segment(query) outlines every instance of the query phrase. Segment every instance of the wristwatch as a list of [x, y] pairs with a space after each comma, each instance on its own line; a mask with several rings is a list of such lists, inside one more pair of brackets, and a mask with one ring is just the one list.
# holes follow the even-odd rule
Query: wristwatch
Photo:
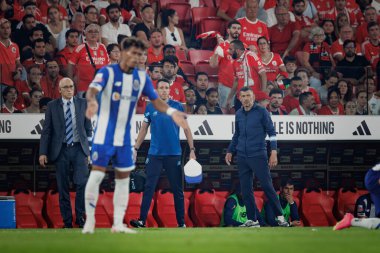
[[195, 151], [196, 150], [195, 147], [190, 148], [191, 151]]

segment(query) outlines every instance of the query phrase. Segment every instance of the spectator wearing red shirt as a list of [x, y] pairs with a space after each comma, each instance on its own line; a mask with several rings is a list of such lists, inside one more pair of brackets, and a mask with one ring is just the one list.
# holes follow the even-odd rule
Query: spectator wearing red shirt
[[275, 14], [277, 6], [278, 7], [283, 7], [287, 9], [289, 17], [291, 22], [295, 22], [295, 18], [293, 13], [290, 11], [289, 10], [291, 6], [289, 4], [289, 0], [276, 0], [276, 6], [273, 7], [267, 10], [266, 10], [268, 17], [268, 19], [266, 23], [269, 28], [272, 27], [278, 23], [278, 20], [276, 14]]
[[152, 62], [148, 67], [148, 73], [150, 77], [155, 88], [156, 88], [156, 84], [158, 80], [163, 78], [162, 75], [162, 66], [161, 62]]
[[306, 92], [299, 95], [299, 106], [292, 110], [289, 114], [290, 115], [307, 115], [312, 116], [317, 114], [313, 111], [316, 109], [316, 104], [313, 96], [312, 96], [311, 92]]
[[14, 15], [12, 18], [12, 20], [21, 21], [25, 15], [31, 14], [35, 17], [37, 21], [41, 22], [42, 21], [42, 17], [40, 9], [38, 8], [35, 2], [28, 0], [26, 1], [22, 1], [24, 2], [19, 1], [19, 3], [15, 2], [14, 5]]
[[283, 106], [284, 94], [282, 90], [278, 88], [273, 88], [269, 93], [270, 101], [267, 107], [268, 112], [272, 115], [286, 115], [288, 114], [285, 107]]
[[344, 108], [342, 104], [340, 102], [340, 97], [341, 95], [339, 89], [334, 88], [330, 88], [327, 96], [328, 104], [324, 106], [318, 111], [318, 115], [344, 115]]
[[80, 32], [74, 29], [70, 29], [66, 32], [65, 36], [66, 40], [66, 47], [60, 51], [56, 54], [55, 58], [59, 65], [62, 73], [66, 75], [67, 73], [67, 67], [69, 63], [69, 60], [73, 55], [75, 49], [78, 45]]
[[260, 37], [258, 40], [259, 54], [260, 57], [266, 72], [267, 78], [267, 82], [271, 82], [278, 86], [281, 80], [288, 77], [285, 66], [282, 60], [280, 55], [276, 53], [270, 52], [268, 40], [264, 37]]
[[217, 12], [217, 16], [229, 22], [233, 20], [237, 12], [243, 5], [245, 1], [246, 0], [221, 0], [219, 8]]
[[78, 12], [83, 13], [86, 6], [87, 6], [83, 1], [79, 0], [70, 0], [70, 2], [67, 7], [68, 17], [69, 22], [71, 23], [73, 16]]
[[286, 109], [287, 112], [291, 112], [291, 111], [299, 106], [299, 97], [302, 92], [302, 79], [299, 77], [296, 76], [292, 78], [290, 83], [289, 94], [285, 96], [283, 100], [283, 104]]
[[[253, 52], [246, 50], [243, 43], [239, 40], [235, 40], [230, 43], [229, 53], [234, 60], [233, 66], [234, 68], [234, 84], [228, 96], [227, 101], [227, 108], [230, 108], [231, 102], [233, 97], [242, 87], [247, 86], [251, 86], [253, 91], [266, 91], [267, 87], [267, 78], [266, 74], [265, 69], [259, 57]], [[236, 103], [234, 108], [237, 109]]]
[[[105, 46], [98, 42], [100, 37], [100, 27], [95, 24], [91, 24], [85, 29], [85, 33], [87, 42], [80, 45], [76, 48], [72, 56], [69, 60], [68, 71], [68, 76], [72, 79], [75, 80], [77, 92], [83, 92], [87, 91], [88, 87], [92, 80], [97, 70], [109, 64], [109, 57]], [[76, 71], [74, 79], [74, 65]]]
[[26, 108], [21, 111], [24, 113], [40, 113], [40, 106], [39, 104], [40, 100], [43, 96], [42, 90], [38, 89], [32, 89], [29, 94], [31, 101], [30, 105]]
[[149, 65], [153, 63], [154, 62], [159, 62], [164, 59], [163, 50], [163, 46], [164, 48], [163, 41], [163, 35], [160, 29], [155, 29], [151, 32], [150, 41], [150, 46], [147, 51], [148, 56], [147, 63]]
[[325, 12], [329, 10], [330, 10], [335, 7], [335, 3], [334, 0], [311, 0], [311, 1], [315, 6], [318, 12], [319, 17], [321, 17], [320, 14], [321, 13]]
[[292, 7], [293, 5], [293, 14], [294, 12], [296, 26], [300, 28], [300, 42], [307, 42], [309, 39], [310, 32], [312, 27], [314, 27], [317, 25], [314, 20], [304, 14], [304, 13], [306, 9], [306, 4], [305, 0], [293, 0]]
[[59, 35], [57, 41], [57, 46], [58, 50], [61, 50], [65, 48], [66, 44], [66, 36], [65, 38], [66, 32], [70, 29], [74, 29], [79, 31], [78, 45], [79, 44], [81, 44], [85, 42], [84, 30], [86, 25], [85, 17], [83, 13], [79, 12], [75, 13], [72, 19], [70, 26], [70, 28], [63, 30]]
[[44, 40], [45, 39], [39, 38], [34, 41], [32, 47], [33, 53], [33, 57], [30, 58], [26, 60], [22, 63], [23, 65], [26, 69], [33, 65], [37, 65], [40, 66], [41, 72], [44, 73], [45, 71], [45, 65], [47, 61], [46, 57], [45, 59], [46, 53], [46, 44]]
[[376, 67], [379, 61], [380, 45], [380, 31], [379, 24], [375, 22], [370, 22], [367, 27], [368, 31], [369, 40], [363, 42], [362, 47], [362, 51], [367, 60], [371, 63], [373, 70], [376, 70]]
[[[140, 23], [141, 21], [142, 20], [135, 16], [134, 16], [127, 10], [121, 6], [121, 0], [109, 0], [109, 4], [117, 4], [121, 9], [121, 15], [119, 21], [121, 24], [124, 23], [132, 22], [135, 23]], [[109, 17], [108, 17], [106, 12], [106, 8], [102, 8], [100, 11], [99, 22], [100, 25], [104, 25], [105, 23], [109, 22]]]
[[371, 6], [368, 6], [364, 11], [364, 22], [357, 28], [355, 37], [357, 43], [361, 44], [365, 41], [368, 40], [368, 34], [367, 27], [368, 23], [373, 22], [380, 22], [380, 16], [378, 16], [375, 8]]
[[184, 93], [183, 84], [185, 82], [184, 79], [176, 75], [176, 69], [177, 65], [175, 61], [169, 57], [165, 57], [162, 62], [163, 66], [163, 78], [168, 79], [170, 82], [170, 90], [169, 95], [170, 99], [183, 103], [187, 102], [186, 101]]
[[2, 100], [5, 102], [1, 105], [1, 109], [0, 113], [20, 113], [21, 111], [17, 108], [15, 106], [15, 102], [17, 98], [18, 94], [18, 92], [16, 88], [11, 86], [7, 86], [2, 92]]
[[283, 58], [290, 54], [295, 54], [294, 50], [299, 41], [300, 35], [300, 29], [295, 22], [290, 22], [288, 11], [288, 9], [280, 6], [275, 8], [275, 14], [277, 18], [278, 23], [270, 28], [269, 29], [270, 38], [272, 50], [274, 52], [281, 55]]
[[359, 25], [359, 21], [357, 17], [353, 11], [347, 8], [347, 4], [346, 0], [335, 0], [335, 8], [329, 9], [328, 10], [319, 12], [319, 16], [321, 20], [329, 19], [330, 20], [335, 20], [337, 19], [337, 15], [340, 13], [346, 14], [347, 17], [350, 25], [355, 28]]
[[298, 68], [300, 69], [297, 69], [295, 74], [302, 79], [302, 93], [309, 92], [312, 94], [316, 103], [317, 107], [316, 109], [320, 109], [322, 105], [321, 102], [317, 89], [313, 88], [309, 86], [310, 84], [309, 79], [310, 81], [310, 74], [307, 69], [303, 68]]
[[[343, 45], [344, 41], [349, 40], [353, 40], [354, 35], [354, 31], [350, 25], [346, 25], [342, 27], [341, 28], [339, 34], [339, 39], [334, 42], [331, 46], [331, 53], [333, 57], [336, 62], [341, 61], [345, 56]], [[356, 51], [358, 55], [362, 55], [361, 52], [360, 46], [358, 43], [356, 46]]]
[[59, 4], [59, 0], [48, 0], [44, 1], [41, 1], [39, 8], [41, 12], [42, 22], [46, 24], [47, 22], [48, 24], [48, 11], [49, 7], [53, 6], [57, 8], [58, 8], [60, 15], [60, 19], [66, 21], [68, 20], [68, 15], [66, 10], [63, 6]]
[[[210, 66], [214, 68], [218, 68], [218, 86], [219, 100], [219, 104], [224, 114], [228, 112], [226, 106], [228, 94], [229, 94], [233, 85], [234, 80], [233, 69], [233, 62], [232, 57], [229, 53], [230, 42], [234, 40], [238, 39], [241, 32], [241, 26], [238, 21], [232, 20], [234, 21], [229, 22], [227, 29], [227, 38], [225, 41], [218, 37], [218, 45], [215, 49], [213, 54], [210, 59]], [[232, 102], [234, 99], [232, 97]]]
[[0, 63], [1, 67], [0, 78], [0, 92], [7, 86], [14, 86], [14, 81], [20, 78], [21, 70], [22, 67], [20, 63], [20, 55], [18, 46], [10, 40], [11, 30], [11, 23], [6, 19], [0, 19]]
[[51, 60], [46, 63], [46, 67], [47, 73], [42, 77], [41, 82], [41, 87], [43, 91], [45, 97], [50, 97], [48, 98], [56, 99], [61, 97], [59, 86], [59, 81], [63, 78], [59, 73], [59, 67], [58, 63], [54, 60]]
[[257, 52], [257, 39], [262, 36], [265, 36], [269, 41], [269, 34], [267, 26], [264, 22], [260, 21], [257, 17], [259, 8], [257, 1], [247, 1], [245, 4], [246, 13], [246, 17], [237, 19], [237, 20], [241, 25], [241, 32], [239, 38], [242, 42], [248, 46], [252, 51]]
[[15, 86], [18, 92], [18, 96], [15, 105], [16, 108], [23, 109], [30, 105], [30, 97], [29, 92], [33, 89], [41, 89], [41, 81], [42, 73], [39, 66], [37, 65], [33, 65], [27, 69], [27, 78], [25, 81], [19, 80], [15, 81]]

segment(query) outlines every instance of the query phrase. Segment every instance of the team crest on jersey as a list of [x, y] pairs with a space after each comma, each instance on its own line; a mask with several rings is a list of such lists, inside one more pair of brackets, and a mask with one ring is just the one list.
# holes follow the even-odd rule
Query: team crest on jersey
[[120, 87], [122, 83], [119, 81], [117, 82], [115, 82], [115, 86], [118, 87]]
[[116, 92], [115, 91], [112, 95], [112, 100], [115, 101], [119, 101], [120, 99], [120, 93]]
[[273, 66], [277, 66], [277, 62], [275, 61], [273, 61], [272, 64]]
[[93, 52], [95, 57], [97, 57], [97, 51], [95, 51]]
[[260, 27], [258, 27], [258, 33], [262, 33], [262, 28]]
[[11, 51], [13, 52], [11, 53], [16, 53], [16, 48], [14, 47], [12, 47]]
[[178, 96], [179, 95], [179, 91], [176, 87], [175, 92]]
[[92, 160], [95, 161], [98, 159], [98, 152], [94, 151], [96, 152], [93, 152], [92, 156]]
[[139, 80], [134, 80], [133, 83], [133, 88], [135, 91], [139, 90], [140, 86], [140, 84]]
[[103, 57], [104, 56], [104, 52], [102, 51], [100, 51], [100, 56]]

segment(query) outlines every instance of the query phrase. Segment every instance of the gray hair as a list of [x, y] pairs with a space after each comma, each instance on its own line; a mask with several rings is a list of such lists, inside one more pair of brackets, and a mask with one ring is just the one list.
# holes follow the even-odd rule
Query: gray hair
[[76, 12], [73, 16], [71, 22], [75, 22], [79, 17], [83, 17], [85, 20], [85, 17], [83, 13], [81, 12]]
[[310, 32], [309, 39], [312, 41], [315, 35], [319, 34], [323, 34], [324, 35], [323, 40], [325, 40], [326, 36], [325, 37], [325, 33], [323, 29], [324, 28], [318, 27], [320, 26], [316, 26], [312, 28]]

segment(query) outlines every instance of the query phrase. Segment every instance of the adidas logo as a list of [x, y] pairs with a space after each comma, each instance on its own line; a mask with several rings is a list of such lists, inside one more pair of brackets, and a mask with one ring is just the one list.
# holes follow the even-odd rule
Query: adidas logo
[[201, 126], [199, 126], [197, 131], [194, 132], [194, 135], [213, 135], [213, 133], [206, 119], [205, 121], [203, 121]]
[[365, 120], [364, 120], [360, 123], [362, 124], [358, 126], [356, 131], [353, 132], [353, 135], [361, 135], [361, 136], [365, 135], [367, 136], [372, 135]]
[[44, 119], [42, 119], [39, 121], [39, 125], [38, 123], [31, 132], [32, 135], [41, 135], [42, 131], [42, 127], [44, 123]]

